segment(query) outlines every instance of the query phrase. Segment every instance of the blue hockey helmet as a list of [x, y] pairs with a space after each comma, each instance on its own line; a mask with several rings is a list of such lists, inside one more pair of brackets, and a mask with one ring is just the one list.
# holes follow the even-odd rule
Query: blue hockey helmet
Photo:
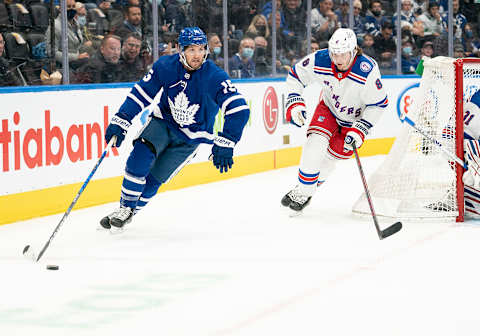
[[205, 33], [198, 27], [189, 27], [182, 29], [180, 33], [178, 38], [178, 42], [183, 52], [184, 48], [188, 46], [193, 44], [198, 45], [206, 45], [207, 43], [207, 37]]
[[205, 45], [206, 52], [204, 58], [203, 62], [205, 62], [208, 56], [208, 42], [206, 34], [198, 27], [187, 27], [182, 29], [179, 35], [178, 39], [178, 43], [180, 47], [180, 60], [188, 69], [193, 70], [186, 60], [184, 53], [185, 48], [190, 45]]

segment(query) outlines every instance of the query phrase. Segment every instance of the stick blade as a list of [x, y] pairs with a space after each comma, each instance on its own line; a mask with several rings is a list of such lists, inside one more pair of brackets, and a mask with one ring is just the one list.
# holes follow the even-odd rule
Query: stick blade
[[25, 257], [30, 260], [35, 261], [36, 261], [36, 256], [34, 252], [30, 246], [31, 245], [26, 245], [24, 248], [22, 254], [23, 252], [24, 257]]
[[388, 227], [382, 231], [381, 232], [380, 239], [383, 239], [388, 237], [396, 233], [402, 229], [402, 224], [401, 222], [397, 222], [395, 223], [389, 227]]

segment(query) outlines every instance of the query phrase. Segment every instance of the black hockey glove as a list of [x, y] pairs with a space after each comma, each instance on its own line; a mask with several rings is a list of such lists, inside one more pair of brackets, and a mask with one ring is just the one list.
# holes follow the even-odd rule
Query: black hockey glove
[[119, 148], [124, 139], [128, 129], [131, 124], [128, 120], [122, 119], [119, 115], [114, 115], [111, 120], [106, 130], [105, 135], [105, 139], [108, 144], [113, 136], [116, 136], [115, 144], [112, 145]]
[[214, 143], [212, 149], [213, 163], [216, 168], [220, 170], [220, 173], [228, 172], [228, 169], [231, 169], [233, 164], [233, 148], [235, 144], [234, 142], [224, 137], [220, 131], [216, 137], [215, 136]]

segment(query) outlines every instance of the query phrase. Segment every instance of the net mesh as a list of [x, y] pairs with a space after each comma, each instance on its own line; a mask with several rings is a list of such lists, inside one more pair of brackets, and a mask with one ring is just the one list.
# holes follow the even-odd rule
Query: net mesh
[[[368, 184], [377, 216], [393, 217], [398, 219], [415, 220], [430, 219], [455, 220], [459, 213], [457, 202], [457, 180], [455, 164], [442, 153], [439, 147], [404, 122], [402, 129], [385, 161], [370, 178]], [[424, 71], [408, 117], [415, 122], [417, 127], [442, 143], [443, 148], [452, 153], [456, 153], [455, 94], [455, 58], [438, 57], [424, 62]], [[480, 63], [465, 63], [464, 68], [464, 99], [468, 100], [478, 87], [480, 68]], [[366, 215], [371, 213], [364, 193], [353, 206], [353, 213]]]

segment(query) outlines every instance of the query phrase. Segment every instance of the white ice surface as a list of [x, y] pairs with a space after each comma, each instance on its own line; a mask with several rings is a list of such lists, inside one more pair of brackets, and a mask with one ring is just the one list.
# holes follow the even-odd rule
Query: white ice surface
[[[72, 212], [40, 262], [36, 264], [22, 257], [22, 248], [28, 243], [38, 252], [48, 239], [63, 214], [0, 226], [0, 335], [55, 336], [97, 335], [101, 336], [186, 335], [249, 335], [301, 335], [403, 335], [480, 335], [480, 270], [480, 224], [471, 221], [461, 225], [449, 223], [405, 223], [402, 231], [382, 241], [378, 239], [371, 219], [359, 219], [351, 214], [351, 207], [363, 189], [354, 160], [338, 164], [336, 172], [318, 191], [302, 217], [290, 218], [279, 200], [295, 183], [296, 167], [290, 168], [159, 194], [135, 218], [122, 236], [96, 231], [97, 221], [115, 207], [114, 203]], [[382, 156], [363, 160], [365, 172], [369, 176], [382, 160]], [[61, 270], [48, 272], [45, 264], [58, 264]], [[382, 219], [381, 227], [394, 223]], [[66, 209], [72, 200], [65, 200]]]

